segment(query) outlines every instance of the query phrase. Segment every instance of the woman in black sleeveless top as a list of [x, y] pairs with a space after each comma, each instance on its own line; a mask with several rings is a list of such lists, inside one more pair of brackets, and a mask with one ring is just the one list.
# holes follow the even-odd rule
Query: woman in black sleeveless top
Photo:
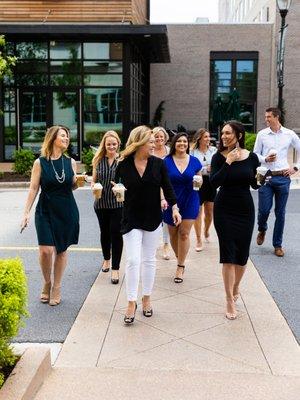
[[[79, 212], [72, 191], [76, 185], [76, 165], [75, 161], [64, 154], [68, 147], [70, 134], [67, 128], [59, 126], [53, 126], [47, 130], [41, 150], [41, 157], [34, 162], [32, 172], [29, 192], [25, 208], [24, 217], [22, 223], [23, 228], [29, 223], [30, 211], [40, 187], [41, 191], [35, 213], [35, 224], [38, 238], [39, 248], [39, 256], [40, 264], [44, 279], [44, 286], [40, 298], [41, 301], [53, 306], [58, 305], [61, 300], [60, 288], [63, 275], [67, 261], [66, 249], [72, 244], [78, 244], [79, 228]], [[51, 281], [52, 270], [53, 271], [53, 285]]]

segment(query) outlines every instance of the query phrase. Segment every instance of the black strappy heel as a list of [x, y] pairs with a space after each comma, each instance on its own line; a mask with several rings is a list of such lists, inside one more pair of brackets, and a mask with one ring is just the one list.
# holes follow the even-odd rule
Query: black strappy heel
[[[181, 283], [183, 282], [183, 278], [177, 277], [175, 277], [174, 280], [175, 283]], [[178, 265], [176, 266], [183, 269], [183, 274], [184, 272], [185, 266], [181, 265]]]
[[[143, 312], [142, 310], [144, 316], [147, 317], [152, 317], [153, 313], [153, 309], [152, 308], [149, 310], [145, 310], [143, 308]], [[142, 300], [143, 302], [143, 297]]]
[[137, 308], [137, 303], [135, 303], [135, 309], [133, 317], [129, 317], [125, 315], [124, 319], [124, 323], [127, 325], [129, 325], [133, 323], [135, 319], [135, 316]]

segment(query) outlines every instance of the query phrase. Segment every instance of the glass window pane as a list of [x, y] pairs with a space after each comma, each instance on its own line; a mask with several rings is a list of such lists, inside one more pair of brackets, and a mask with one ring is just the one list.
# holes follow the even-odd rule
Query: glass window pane
[[16, 44], [16, 56], [20, 59], [46, 59], [48, 55], [48, 51], [47, 49], [48, 47], [46, 42], [22, 42]]
[[27, 91], [23, 93], [21, 99], [21, 108], [20, 115], [22, 138], [24, 148], [29, 148], [36, 154], [38, 154], [40, 150], [45, 133], [46, 125], [46, 98], [47, 94], [44, 92], [34, 92]]
[[15, 91], [13, 90], [5, 90], [4, 99], [4, 111], [15, 111]]
[[60, 42], [51, 41], [50, 44], [50, 58], [53, 59], [77, 59], [81, 58], [81, 45], [80, 43], [76, 43]]
[[87, 73], [115, 73], [122, 72], [122, 62], [118, 62], [98, 61], [84, 61], [84, 72]]
[[17, 76], [16, 77], [17, 81], [17, 85], [22, 86], [43, 86], [48, 85], [48, 75], [33, 74], [31, 75], [22, 74]]
[[6, 160], [8, 160], [12, 159], [13, 153], [15, 149], [16, 151], [17, 139], [17, 133], [16, 128], [15, 113], [11, 113], [5, 112], [4, 115], [4, 156]]
[[77, 114], [78, 106], [78, 97], [77, 92], [69, 91], [60, 91], [59, 89], [53, 93], [53, 101], [52, 105], [53, 111], [53, 125], [63, 125], [69, 128], [70, 132], [70, 146], [68, 150], [70, 156], [78, 158], [78, 142], [77, 138], [78, 132], [78, 112]]
[[254, 70], [254, 61], [252, 60], [238, 60], [236, 63], [236, 68], [237, 72], [253, 72]]
[[50, 73], [65, 74], [75, 73], [80, 74], [81, 72], [81, 61], [79, 60], [73, 60], [69, 61], [65, 60], [67, 61], [51, 61], [50, 64]]
[[84, 59], [106, 59], [121, 60], [122, 58], [122, 44], [120, 43], [84, 43], [83, 47], [84, 49]]
[[122, 89], [84, 89], [84, 141], [85, 145], [98, 145], [101, 137], [106, 130], [112, 129], [120, 133], [122, 129], [122, 118], [120, 113], [121, 109], [122, 95]]
[[47, 61], [31, 60], [33, 61], [25, 61], [17, 62], [16, 67], [16, 73], [19, 74], [43, 73], [47, 73], [48, 72], [47, 65]]
[[84, 84], [87, 86], [122, 86], [122, 75], [118, 75], [117, 74], [113, 75], [85, 75], [84, 78]]
[[63, 75], [51, 75], [50, 80], [50, 84], [53, 86], [77, 86], [81, 85], [81, 75], [65, 74]]
[[232, 61], [222, 60], [217, 60], [219, 61], [214, 61], [215, 72], [231, 72], [232, 68]]

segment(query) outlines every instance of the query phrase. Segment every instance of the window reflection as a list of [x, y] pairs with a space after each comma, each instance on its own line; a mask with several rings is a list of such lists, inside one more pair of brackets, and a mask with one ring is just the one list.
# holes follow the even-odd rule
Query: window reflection
[[77, 59], [81, 58], [81, 45], [80, 43], [60, 42], [51, 41], [50, 44], [50, 58], [53, 59]]

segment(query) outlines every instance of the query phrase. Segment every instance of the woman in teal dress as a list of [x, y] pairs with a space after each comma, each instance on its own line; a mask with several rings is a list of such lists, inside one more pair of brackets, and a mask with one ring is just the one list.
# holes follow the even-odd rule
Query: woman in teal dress
[[26, 203], [22, 224], [22, 228], [26, 227], [29, 222], [31, 208], [41, 186], [41, 190], [35, 213], [35, 223], [39, 247], [39, 260], [44, 280], [44, 284], [40, 298], [41, 302], [54, 306], [59, 304], [61, 300], [61, 283], [67, 260], [67, 248], [72, 244], [78, 244], [79, 228], [79, 214], [72, 190], [77, 187], [76, 182], [76, 162], [64, 154], [68, 148], [70, 135], [67, 128], [60, 126], [53, 126], [47, 130], [41, 150], [41, 157], [34, 162], [32, 172], [29, 192]]

